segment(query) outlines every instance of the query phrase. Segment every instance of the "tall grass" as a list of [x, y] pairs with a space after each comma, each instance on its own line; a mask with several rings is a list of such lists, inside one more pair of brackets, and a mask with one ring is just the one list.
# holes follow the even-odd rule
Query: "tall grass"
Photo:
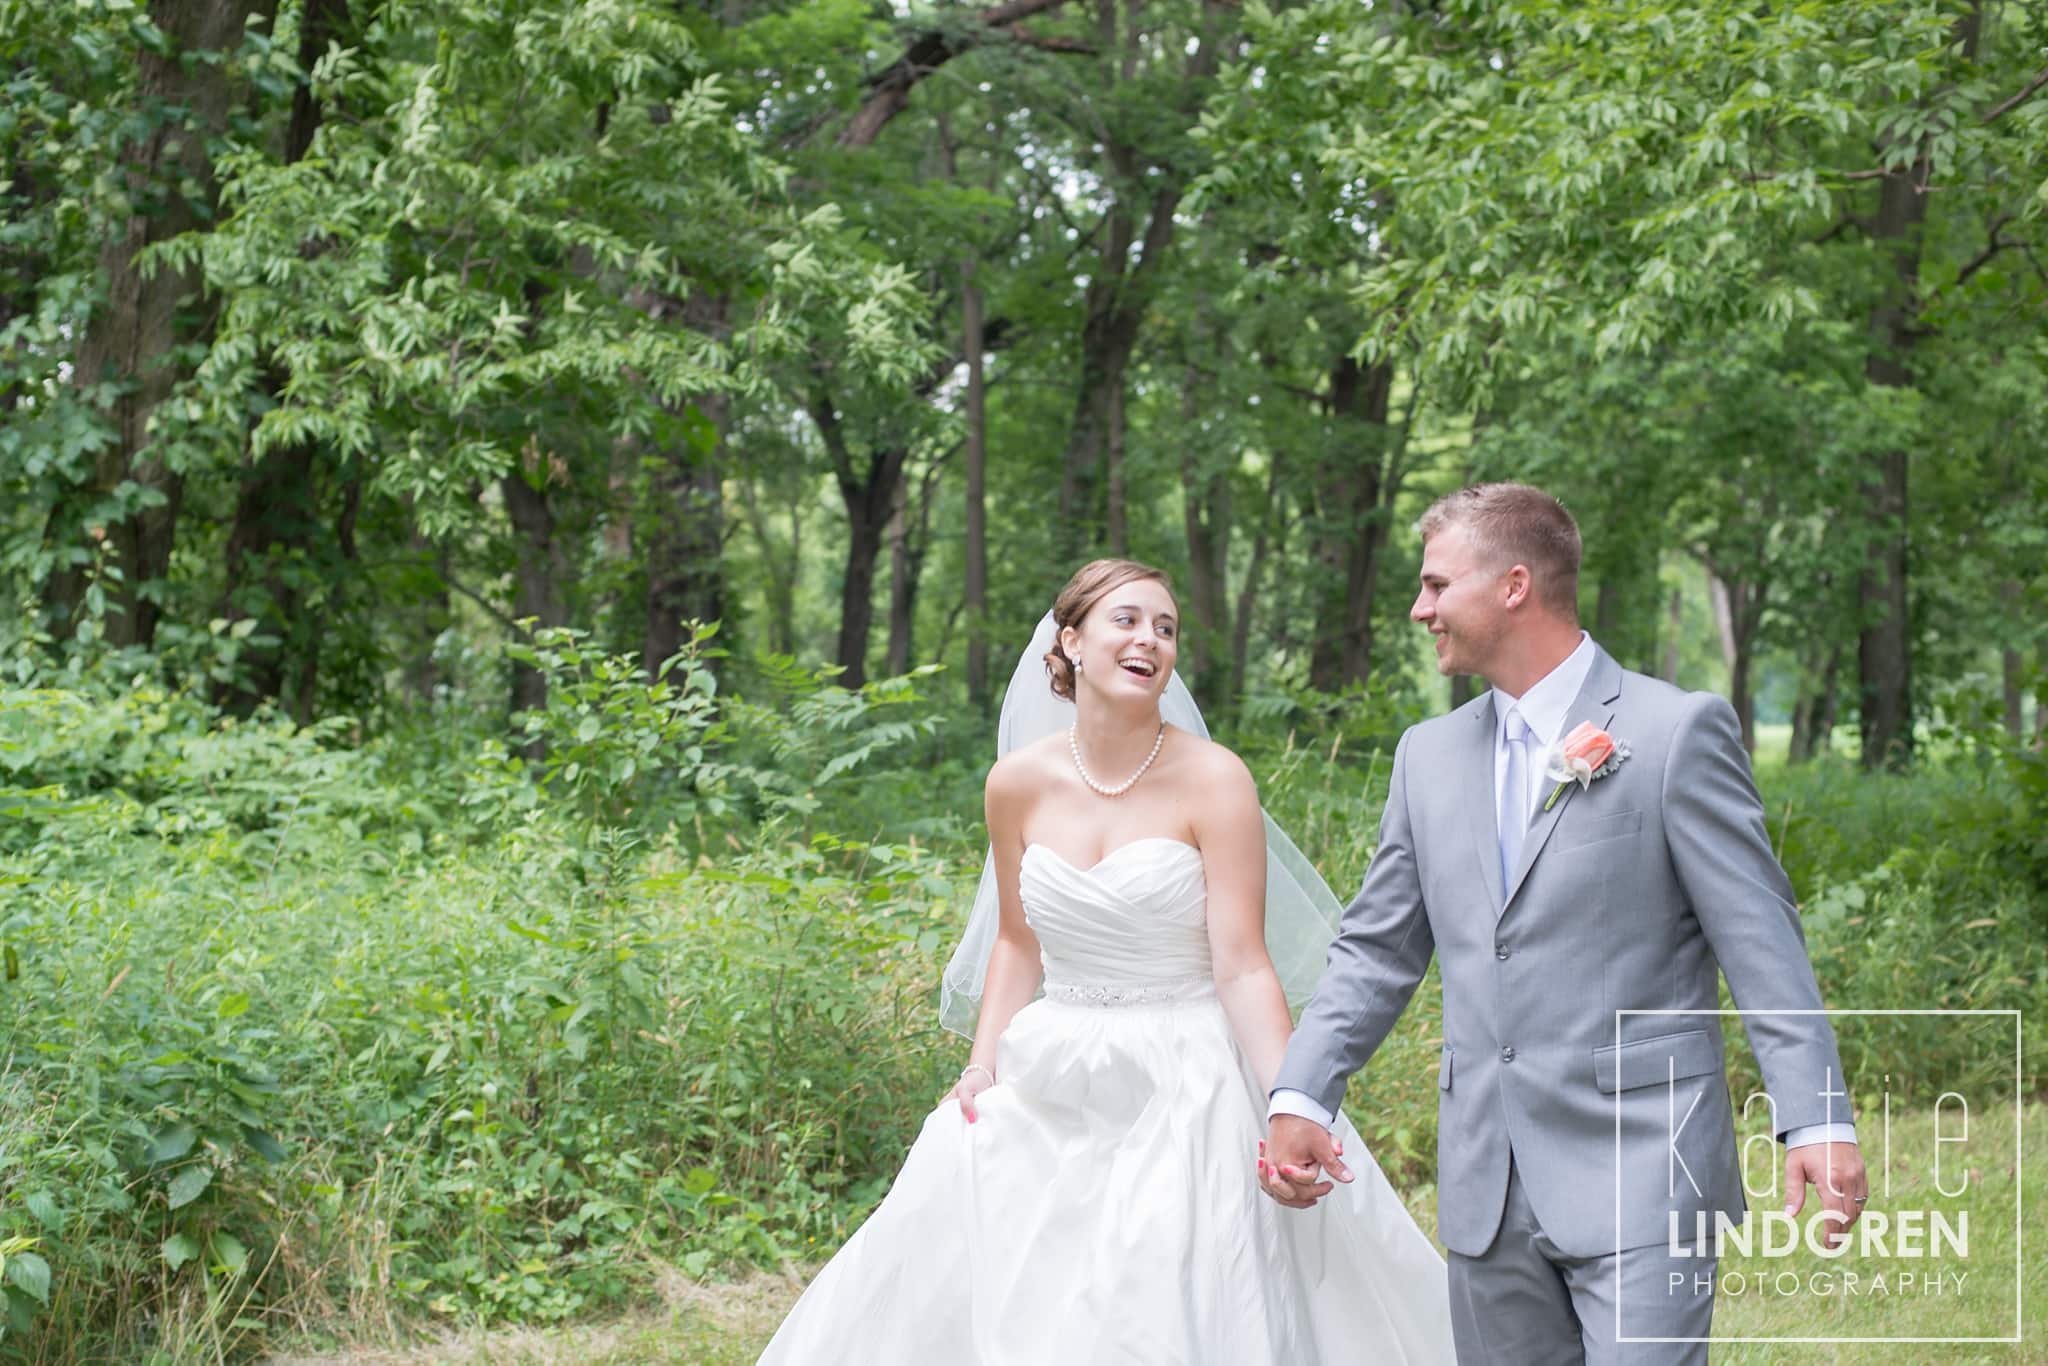
[[14, 777], [0, 853], [6, 980], [0, 982], [0, 1256], [8, 1317], [0, 1354], [28, 1362], [246, 1356], [280, 1330], [395, 1331], [428, 1315], [460, 1322], [559, 1320], [632, 1295], [659, 1261], [696, 1275], [811, 1256], [872, 1204], [946, 1070], [929, 1015], [932, 956], [950, 928], [960, 868], [929, 846], [800, 837], [791, 818], [725, 773], [726, 804], [755, 803], [761, 823], [722, 829], [705, 819], [713, 784], [692, 775], [687, 822], [567, 800], [486, 739], [469, 745], [461, 769], [419, 773], [385, 741], [343, 749], [332, 732], [213, 717], [195, 702], [145, 687], [111, 696], [19, 692], [0, 699], [0, 732]]

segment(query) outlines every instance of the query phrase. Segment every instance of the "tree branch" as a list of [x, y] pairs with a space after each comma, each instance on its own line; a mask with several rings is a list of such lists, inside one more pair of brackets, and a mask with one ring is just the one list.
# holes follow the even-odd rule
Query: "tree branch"
[[1011, 38], [1021, 45], [1048, 52], [1079, 55], [1099, 55], [1096, 46], [1086, 40], [1060, 36], [1041, 36], [1030, 32], [1023, 24], [1017, 24], [1010, 31]]
[[443, 583], [474, 602], [490, 616], [519, 636], [524, 637], [526, 633], [519, 623], [493, 604], [446, 573], [438, 573], [439, 577]]
[[1848, 214], [1831, 227], [1812, 239], [1810, 245], [1823, 245], [1836, 239], [1851, 229], [1869, 233], [1868, 221], [1859, 215]]
[[1956, 282], [1959, 286], [1996, 256], [2002, 250], [2021, 245], [2015, 241], [2000, 236], [2001, 229], [2011, 220], [2009, 215], [2002, 215], [1993, 221], [1988, 234], [1987, 246], [1960, 268]]
[[[865, 147], [872, 144], [889, 121], [904, 109], [915, 86], [953, 58], [979, 45], [991, 32], [1007, 32], [1014, 37], [1019, 21], [1063, 6], [1068, 0], [1008, 0], [972, 15], [966, 23], [956, 28], [922, 30], [909, 41], [900, 57], [867, 80], [871, 92], [837, 140], [840, 147]], [[1032, 46], [1043, 46], [1052, 40], [1031, 40]]]
[[1980, 121], [1985, 124], [1992, 123], [2025, 102], [2048, 83], [2048, 67], [2044, 67], [2031, 78], [2023, 88], [1985, 113]]
[[[1822, 169], [1815, 173], [1821, 178], [1854, 181], [1880, 179], [1892, 173], [1884, 168], [1869, 168], [1847, 171], [1834, 171]], [[1782, 173], [1775, 171], [1752, 171], [1745, 174], [1744, 179], [1750, 182], [1770, 181], [1779, 178]]]
[[843, 493], [851, 497], [851, 490], [857, 488], [852, 458], [838, 412], [824, 383], [824, 373], [821, 366], [816, 369], [816, 382], [804, 395], [805, 406], [824, 444], [838, 483]]

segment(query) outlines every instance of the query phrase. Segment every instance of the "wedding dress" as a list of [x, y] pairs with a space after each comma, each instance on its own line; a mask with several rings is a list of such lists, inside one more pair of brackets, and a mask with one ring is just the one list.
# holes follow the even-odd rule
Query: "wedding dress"
[[1316, 1363], [1448, 1363], [1454, 1360], [1444, 1266], [1347, 1121], [1338, 1126], [1354, 1179], [1305, 1212], [1281, 1207], [1259, 1192], [1253, 1169], [1266, 1103], [1214, 991], [1205, 921], [1206, 889], [1199, 850], [1163, 836], [1122, 845], [1090, 868], [1077, 868], [1045, 845], [1026, 846], [1020, 873], [1021, 904], [1042, 948], [1045, 996], [1019, 1010], [999, 1041], [995, 1085], [980, 1093], [973, 1125], [950, 1099], [930, 1115], [886, 1199], [812, 1282], [769, 1346], [762, 1363], [1020, 1366], [1081, 1366], [1092, 1363], [1312, 1366]]

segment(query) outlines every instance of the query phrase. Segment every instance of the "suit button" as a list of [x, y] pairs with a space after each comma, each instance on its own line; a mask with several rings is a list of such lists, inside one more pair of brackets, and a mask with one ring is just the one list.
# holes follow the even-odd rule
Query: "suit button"
[[1495, 945], [1494, 951], [1497, 959], [1503, 961], [1507, 960], [1511, 954], [1505, 943]]
[[1515, 1058], [1515, 1050], [1512, 1046], [1502, 1047], [1501, 1056], [1502, 1063], [1512, 1063]]

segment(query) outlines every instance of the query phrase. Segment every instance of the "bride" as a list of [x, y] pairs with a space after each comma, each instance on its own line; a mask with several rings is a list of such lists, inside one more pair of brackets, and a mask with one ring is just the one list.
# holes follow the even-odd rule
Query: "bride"
[[1355, 1178], [1308, 1211], [1286, 1211], [1259, 1193], [1249, 1167], [1265, 1129], [1266, 1095], [1292, 1029], [1283, 979], [1310, 988], [1335, 925], [1335, 900], [1261, 811], [1251, 774], [1232, 752], [1210, 741], [1175, 669], [1177, 606], [1162, 572], [1126, 560], [1096, 560], [1070, 579], [1013, 679], [985, 797], [991, 848], [980, 901], [948, 976], [943, 1018], [955, 1028], [980, 1000], [971, 1056], [955, 1087], [927, 1120], [887, 1198], [813, 1281], [767, 1348], [763, 1363], [1217, 1363], [1451, 1362], [1445, 1266], [1344, 1120], [1336, 1134], [1353, 1148]]

